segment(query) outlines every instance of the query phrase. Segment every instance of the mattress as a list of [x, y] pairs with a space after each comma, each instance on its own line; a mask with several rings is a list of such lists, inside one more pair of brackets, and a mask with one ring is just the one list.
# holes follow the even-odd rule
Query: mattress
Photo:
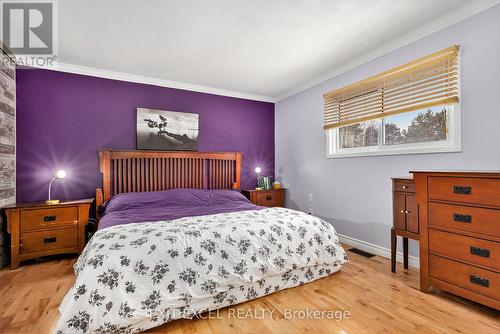
[[256, 209], [188, 217], [178, 219], [124, 224], [111, 226], [98, 231], [89, 242], [75, 265], [76, 282], [60, 305], [61, 316], [57, 329], [62, 333], [106, 333], [110, 332], [131, 333], [140, 332], [175, 319], [191, 317], [196, 314], [253, 299], [284, 289], [300, 285], [331, 274], [339, 270], [347, 258], [332, 225], [316, 217], [301, 212], [283, 208]]

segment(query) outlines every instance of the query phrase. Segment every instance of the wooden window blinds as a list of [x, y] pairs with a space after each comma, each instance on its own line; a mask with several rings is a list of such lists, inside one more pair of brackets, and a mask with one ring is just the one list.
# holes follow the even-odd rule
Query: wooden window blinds
[[328, 93], [324, 94], [324, 129], [334, 128], [401, 113], [408, 112], [440, 105], [457, 103], [459, 98], [459, 61], [458, 54], [459, 46], [453, 46], [366, 79]]

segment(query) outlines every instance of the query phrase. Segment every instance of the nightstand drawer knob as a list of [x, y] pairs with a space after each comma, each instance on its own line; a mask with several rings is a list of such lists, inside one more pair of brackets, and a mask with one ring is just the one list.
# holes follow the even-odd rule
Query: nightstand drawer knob
[[272, 200], [272, 195], [266, 195], [266, 199], [267, 201]]
[[454, 213], [453, 216], [453, 220], [457, 222], [466, 223], [472, 223], [472, 217], [471, 215], [467, 215], [459, 214]]
[[53, 243], [56, 242], [57, 238], [55, 237], [51, 237], [49, 238], [44, 238], [44, 242], [45, 244], [49, 243]]
[[453, 191], [455, 194], [470, 195], [472, 192], [472, 190], [470, 186], [453, 186]]
[[489, 258], [490, 256], [490, 250], [482, 248], [471, 246], [470, 249], [470, 254], [482, 257]]
[[56, 220], [56, 215], [47, 215], [49, 216], [44, 216], [43, 218], [44, 222], [51, 222]]
[[489, 281], [488, 279], [479, 277], [474, 275], [470, 275], [470, 282], [474, 284], [479, 285], [483, 287], [489, 288]]

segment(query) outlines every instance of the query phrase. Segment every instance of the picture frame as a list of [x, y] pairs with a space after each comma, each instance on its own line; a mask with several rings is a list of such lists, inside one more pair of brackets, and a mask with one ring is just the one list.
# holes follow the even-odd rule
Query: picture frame
[[137, 108], [136, 116], [136, 141], [137, 149], [151, 150], [180, 151], [198, 151], [199, 124], [199, 115], [194, 113], [170, 111], [146, 108]]

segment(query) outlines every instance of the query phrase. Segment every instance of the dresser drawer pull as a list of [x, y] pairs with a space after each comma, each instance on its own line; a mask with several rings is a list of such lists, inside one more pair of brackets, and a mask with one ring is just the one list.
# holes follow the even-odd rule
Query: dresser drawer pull
[[51, 237], [49, 238], [44, 238], [44, 242], [45, 244], [49, 243], [53, 243], [56, 242], [57, 238], [55, 237]]
[[477, 276], [473, 275], [470, 275], [470, 281], [471, 283], [479, 285], [484, 287], [489, 288], [489, 280], [485, 278], [481, 278]]
[[482, 248], [478, 248], [478, 247], [471, 246], [470, 249], [470, 254], [478, 256], [488, 258], [490, 257], [490, 250]]
[[455, 213], [453, 216], [454, 221], [464, 223], [471, 223], [472, 221], [472, 217], [471, 215], [467, 215], [457, 214]]
[[471, 187], [469, 186], [454, 186], [453, 188], [453, 192], [457, 194], [470, 195], [471, 193]]
[[266, 195], [266, 200], [268, 201], [272, 200], [272, 195]]
[[44, 222], [51, 222], [56, 220], [56, 215], [50, 215], [48, 216], [44, 216], [43, 218]]

